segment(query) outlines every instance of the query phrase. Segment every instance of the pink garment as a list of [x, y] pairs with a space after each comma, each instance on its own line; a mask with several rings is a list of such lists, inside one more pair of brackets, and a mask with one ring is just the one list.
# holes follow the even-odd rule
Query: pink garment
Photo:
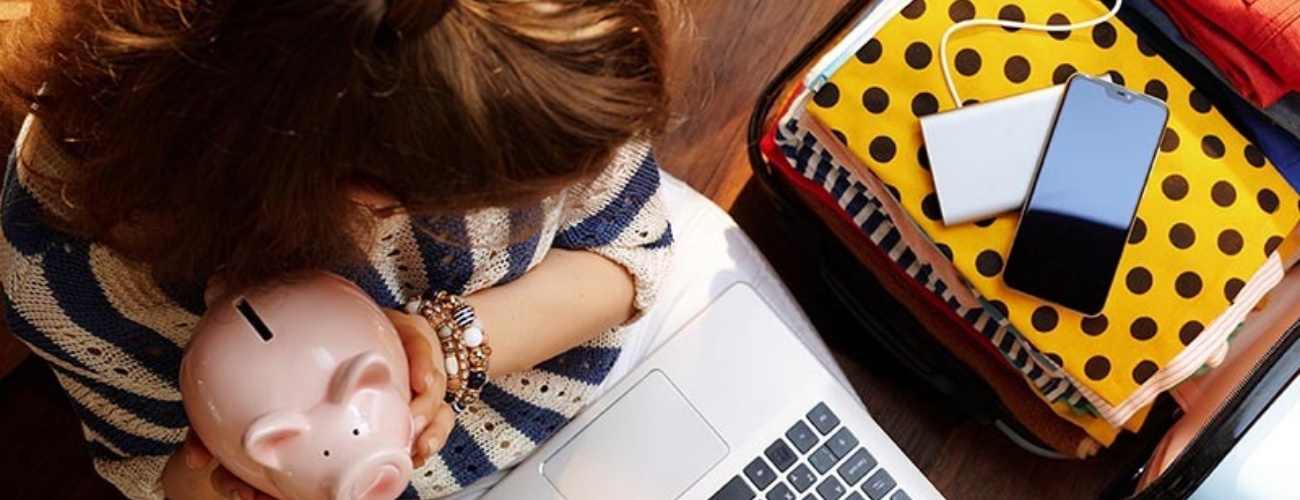
[[1244, 96], [1261, 107], [1267, 107], [1291, 91], [1300, 90], [1300, 3], [1293, 0], [1154, 0], [1177, 25], [1182, 33], [1215, 63], [1225, 76]]

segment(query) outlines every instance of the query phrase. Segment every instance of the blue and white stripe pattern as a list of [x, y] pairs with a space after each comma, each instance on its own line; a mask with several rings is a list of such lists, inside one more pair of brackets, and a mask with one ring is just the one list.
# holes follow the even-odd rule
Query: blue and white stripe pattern
[[[951, 286], [943, 281], [930, 265], [920, 261], [896, 228], [895, 224], [883, 209], [878, 195], [861, 182], [854, 180], [850, 171], [837, 161], [810, 130], [800, 125], [798, 116], [791, 115], [784, 118], [776, 129], [775, 140], [791, 167], [803, 176], [823, 187], [871, 241], [881, 248], [906, 273], [926, 289], [936, 294], [977, 332], [998, 349], [1009, 364], [1024, 376], [1031, 386], [1049, 402], [1064, 402], [1082, 411], [1094, 411], [1063, 372], [1029, 343], [992, 307], [966, 307], [954, 297]], [[967, 286], [960, 282], [955, 286]]]
[[[51, 365], [78, 412], [97, 471], [131, 498], [163, 498], [159, 480], [164, 463], [185, 438], [188, 426], [177, 387], [178, 368], [191, 329], [202, 313], [202, 290], [162, 290], [141, 267], [128, 264], [106, 247], [53, 230], [41, 217], [68, 208], [52, 206], [59, 197], [20, 177], [18, 165], [55, 177], [72, 163], [36, 133], [25, 130], [7, 167], [0, 218], [0, 275], [6, 317], [13, 332]], [[636, 282], [638, 310], [649, 306], [670, 258], [672, 235], [659, 195], [659, 170], [647, 144], [637, 141], [624, 147], [603, 175], [526, 209], [486, 209], [460, 217], [414, 218], [399, 214], [378, 222], [380, 237], [371, 250], [369, 267], [334, 270], [354, 281], [383, 307], [395, 308], [414, 298], [443, 290], [464, 294], [516, 279], [541, 261], [549, 248], [587, 249], [625, 266]], [[448, 494], [523, 457], [567, 422], [605, 378], [621, 351], [622, 329], [612, 329], [532, 370], [496, 379], [483, 390], [481, 401], [463, 414], [437, 459], [415, 473], [404, 497], [429, 498]]]

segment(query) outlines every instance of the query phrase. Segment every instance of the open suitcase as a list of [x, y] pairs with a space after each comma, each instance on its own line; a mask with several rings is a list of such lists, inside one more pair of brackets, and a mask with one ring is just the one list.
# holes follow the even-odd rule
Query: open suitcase
[[[780, 222], [811, 267], [807, 271], [825, 283], [822, 300], [834, 304], [857, 325], [869, 356], [905, 380], [913, 381], [965, 417], [996, 426], [1014, 442], [1035, 453], [1055, 458], [1085, 458], [1092, 451], [1069, 448], [1076, 440], [1068, 426], [1041, 425], [1054, 417], [1052, 410], [1037, 397], [1023, 379], [1038, 375], [1003, 351], [991, 350], [988, 343], [1000, 341], [990, 320], [954, 306], [953, 291], [933, 285], [933, 269], [899, 246], [898, 228], [911, 226], [905, 221], [877, 220], [845, 209], [844, 188], [826, 176], [822, 149], [802, 149], [777, 139], [794, 131], [783, 121], [790, 96], [800, 90], [806, 74], [819, 57], [863, 22], [863, 11], [888, 1], [850, 0], [836, 18], [768, 84], [755, 108], [748, 131], [749, 154], [755, 177], [778, 209]], [[1104, 491], [1105, 497], [1186, 498], [1198, 489], [1243, 439], [1259, 441], [1247, 431], [1264, 418], [1273, 426], [1278, 417], [1265, 412], [1274, 402], [1287, 396], [1290, 383], [1300, 371], [1300, 294], [1294, 293], [1298, 270], [1290, 266], [1283, 281], [1245, 323], [1264, 333], [1233, 344], [1234, 355], [1215, 370], [1225, 374], [1195, 387], [1195, 405], [1164, 395], [1154, 401], [1139, 434], [1151, 457], [1135, 464]], [[1153, 28], [1150, 21], [1126, 5], [1116, 20], [1140, 32], [1141, 43], [1153, 50], [1217, 106], [1248, 113], [1235, 93], [1194, 57]], [[931, 1], [930, 9], [947, 10], [959, 2]], [[1233, 113], [1226, 117], [1235, 128], [1243, 128]]]

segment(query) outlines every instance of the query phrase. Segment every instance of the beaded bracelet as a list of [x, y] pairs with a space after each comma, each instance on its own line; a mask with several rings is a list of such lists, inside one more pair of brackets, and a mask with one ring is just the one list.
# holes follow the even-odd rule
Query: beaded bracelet
[[431, 300], [422, 300], [415, 304], [415, 311], [425, 318], [434, 329], [444, 355], [444, 364], [448, 380], [444, 399], [456, 413], [461, 413], [471, 404], [476, 401], [487, 382], [488, 361], [492, 351], [487, 342], [482, 323], [477, 317], [472, 307], [461, 296], [439, 291]]

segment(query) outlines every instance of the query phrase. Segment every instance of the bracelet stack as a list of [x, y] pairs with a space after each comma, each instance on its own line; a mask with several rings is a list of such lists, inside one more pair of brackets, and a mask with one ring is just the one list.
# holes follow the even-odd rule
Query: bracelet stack
[[415, 311], [426, 319], [435, 332], [444, 357], [444, 364], [447, 376], [447, 390], [444, 399], [457, 414], [461, 413], [471, 404], [476, 401], [487, 382], [488, 361], [492, 351], [487, 342], [482, 323], [477, 317], [472, 307], [461, 296], [439, 291], [432, 299], [418, 301], [414, 306]]

